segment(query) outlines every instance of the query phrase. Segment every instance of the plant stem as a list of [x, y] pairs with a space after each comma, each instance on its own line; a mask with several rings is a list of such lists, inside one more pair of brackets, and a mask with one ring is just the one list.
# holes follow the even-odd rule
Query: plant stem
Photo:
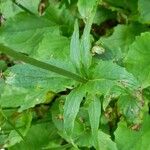
[[46, 70], [51, 71], [60, 75], [65, 76], [72, 79], [76, 80], [76, 81], [84, 83], [87, 82], [87, 79], [83, 78], [82, 77], [78, 75], [63, 69], [47, 63], [40, 61], [25, 55], [19, 52], [17, 52], [1, 44], [0, 45], [0, 51], [16, 59], [32, 65]]

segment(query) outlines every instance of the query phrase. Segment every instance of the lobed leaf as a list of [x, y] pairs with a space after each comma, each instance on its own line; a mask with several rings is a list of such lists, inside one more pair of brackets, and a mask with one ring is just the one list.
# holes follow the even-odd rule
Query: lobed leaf
[[140, 34], [142, 32], [146, 30], [146, 26], [145, 28], [143, 25], [136, 23], [137, 24], [123, 25], [118, 25], [114, 28], [114, 32], [109, 36], [102, 37], [95, 43], [100, 44], [102, 44], [106, 49], [106, 54], [104, 55], [111, 57], [111, 59], [116, 59], [118, 62], [118, 59], [121, 59], [126, 56], [127, 53], [129, 49], [129, 47], [134, 41], [136, 36]]
[[72, 87], [71, 86], [73, 82], [74, 81], [70, 80], [67, 78], [60, 75], [55, 74], [48, 71], [46, 71], [37, 67], [32, 66], [27, 64], [19, 64], [12, 67], [10, 68], [8, 72], [7, 70], [7, 76], [6, 83], [10, 85], [13, 85], [19, 87], [23, 87], [28, 89], [32, 88], [33, 89], [47, 89], [51, 90], [55, 92], [59, 92], [64, 90], [68, 87]]
[[119, 99], [118, 100], [117, 104], [119, 113], [122, 114], [123, 114], [123, 115], [127, 121], [127, 122], [132, 123], [140, 123], [141, 121], [141, 115], [140, 115], [142, 108], [142, 99], [141, 101], [137, 100], [139, 99], [130, 95], [121, 95]]
[[149, 60], [150, 54], [150, 47], [148, 42], [150, 39], [150, 33], [148, 32], [144, 32], [146, 33], [142, 33], [140, 37], [139, 35], [131, 46], [130, 45], [129, 51], [125, 59], [125, 63], [127, 68], [129, 72], [133, 73], [134, 76], [141, 82], [142, 88], [148, 87], [150, 84], [150, 71], [149, 73], [150, 67], [150, 58]]
[[127, 88], [128, 89], [132, 91], [133, 89], [133, 91], [139, 88], [140, 85], [139, 84], [135, 77], [124, 68], [116, 64], [111, 61], [101, 61], [90, 70], [91, 78], [86, 84], [88, 91], [91, 91], [97, 93], [105, 94], [110, 91], [114, 89], [113, 88], [117, 86], [122, 88], [125, 89]]
[[37, 49], [39, 44], [42, 40], [44, 36], [44, 34], [49, 32], [54, 35], [58, 35], [59, 31], [59, 30], [55, 23], [52, 22], [43, 18], [37, 17], [38, 16], [29, 15], [25, 13], [20, 13], [14, 17], [7, 20], [6, 24], [0, 29], [0, 42], [9, 47], [17, 51], [32, 55], [34, 55]]
[[[8, 70], [7, 69], [6, 85], [7, 85], [4, 90], [0, 99], [0, 105], [3, 107], [16, 107], [21, 106], [20, 111], [33, 107], [38, 104], [43, 103], [44, 103], [48, 100], [49, 102], [53, 97], [54, 93], [55, 93], [66, 90], [67, 88], [71, 88], [74, 84], [75, 82], [69, 79], [62, 76], [60, 76], [54, 73], [51, 73], [42, 69], [25, 64], [19, 64], [12, 67]], [[48, 94], [52, 92], [52, 97]]]
[[133, 150], [143, 150], [147, 149], [148, 150], [150, 148], [149, 139], [150, 135], [149, 126], [150, 122], [150, 118], [148, 114], [145, 114], [144, 121], [140, 130], [139, 131], [135, 131], [127, 127], [126, 123], [122, 121], [122, 122], [119, 123], [118, 127], [115, 132], [115, 141], [117, 144], [118, 149], [127, 150], [131, 148], [131, 146]]
[[116, 143], [111, 140], [110, 136], [102, 131], [99, 130], [98, 134], [99, 148], [99, 149], [106, 150], [119, 150], [117, 147]]

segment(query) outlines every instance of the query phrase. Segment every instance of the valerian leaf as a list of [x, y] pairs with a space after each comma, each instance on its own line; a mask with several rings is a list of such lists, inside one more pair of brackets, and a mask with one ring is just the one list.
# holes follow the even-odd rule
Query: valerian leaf
[[31, 111], [27, 111], [22, 113], [21, 113], [15, 116], [16, 117], [12, 119], [12, 116], [7, 117], [7, 113], [3, 114], [5, 115], [6, 123], [2, 126], [2, 130], [4, 133], [6, 129], [7, 131], [8, 126], [6, 125], [9, 124], [12, 129], [10, 129], [10, 132], [8, 134], [8, 138], [6, 138], [4, 147], [9, 147], [15, 144], [16, 144], [24, 139], [25, 141], [24, 135], [25, 137], [30, 127], [32, 119], [32, 115]]
[[129, 49], [129, 47], [135, 39], [135, 37], [141, 33], [142, 32], [146, 30], [146, 27], [143, 25], [136, 23], [137, 24], [132, 23], [134, 24], [126, 25], [119, 25], [114, 28], [114, 31], [111, 35], [106, 37], [106, 36], [100, 38], [97, 42], [97, 44], [102, 44], [107, 50], [109, 54], [109, 58], [110, 57], [117, 60], [118, 59], [122, 59], [127, 53]]
[[21, 108], [17, 111], [22, 112], [24, 110], [31, 108], [32, 108], [37, 105], [40, 104], [48, 103], [52, 101], [52, 100], [56, 94], [51, 91], [50, 91], [47, 89], [41, 89], [39, 88], [35, 89], [29, 88], [31, 89], [20, 88], [22, 87], [8, 86], [9, 85], [5, 86], [4, 91], [1, 96], [0, 100], [0, 104], [2, 107], [3, 108], [7, 108], [11, 107], [12, 109], [15, 108]]
[[74, 81], [69, 79], [62, 76], [56, 75], [55, 73], [51, 73], [49, 72], [30, 65], [24, 64], [19, 64], [12, 67], [8, 70], [7, 69], [6, 81], [6, 85], [4, 89], [3, 90], [0, 100], [0, 105], [3, 107], [21, 107], [20, 111], [33, 107], [38, 104], [43, 103], [47, 101], [51, 101], [52, 97], [48, 94], [52, 93], [53, 96], [56, 92], [64, 91], [68, 88], [71, 88], [73, 84], [74, 86]]
[[96, 149], [99, 149], [100, 148], [98, 142], [98, 132], [100, 120], [101, 112], [101, 105], [100, 98], [96, 96], [93, 96], [89, 97], [91, 100], [91, 102], [90, 102], [88, 110], [90, 123], [91, 124], [91, 128], [93, 141], [95, 143], [93, 143]]
[[[10, 68], [7, 72], [6, 79], [6, 83], [10, 85], [13, 85], [19, 87], [23, 87], [28, 89], [32, 88], [33, 89], [48, 89], [55, 92], [59, 92], [64, 90], [68, 87], [71, 87], [71, 85], [73, 82], [71, 79], [69, 82], [69, 79], [51, 72], [43, 70], [44, 69], [39, 69], [38, 67], [34, 67], [30, 65], [26, 64], [19, 64]], [[64, 82], [66, 82], [65, 84], [61, 84]], [[57, 81], [57, 85], [56, 83]]]
[[18, 14], [14, 17], [7, 20], [5, 24], [0, 30], [0, 42], [9, 47], [17, 51], [25, 53], [33, 56], [35, 54], [39, 44], [42, 40], [44, 38], [44, 34], [49, 32], [54, 35], [58, 35], [59, 34], [59, 30], [58, 25], [57, 27], [55, 23], [46, 19], [24, 13], [19, 13], [21, 14]]
[[[23, 142], [18, 143], [10, 148], [12, 150], [16, 150], [21, 149], [23, 150], [36, 148], [34, 149], [44, 149], [49, 145], [48, 149], [51, 148], [56, 148], [54, 147], [53, 147], [55, 143], [55, 139], [56, 140], [60, 141], [60, 139], [58, 135], [57, 136], [57, 131], [53, 124], [51, 123], [53, 122], [47, 122], [49, 123], [44, 123], [36, 124], [32, 125], [28, 132], [26, 137], [27, 137], [25, 142], [21, 141]], [[54, 142], [51, 146], [50, 146], [49, 142], [51, 142], [49, 141]]]
[[92, 15], [88, 20], [85, 26], [83, 34], [81, 40], [79, 38], [79, 30], [78, 23], [76, 20], [74, 28], [74, 32], [72, 36], [70, 48], [70, 54], [72, 61], [75, 66], [75, 67], [78, 72], [82, 72], [84, 76], [86, 74], [87, 70], [90, 66], [91, 65], [92, 57], [90, 50], [91, 48], [90, 33], [93, 17]]
[[118, 112], [119, 110], [120, 114], [124, 114], [123, 115], [129, 123], [137, 123], [139, 122], [140, 124], [141, 120], [141, 116], [140, 114], [142, 107], [142, 102], [137, 99], [137, 98], [130, 95], [124, 95], [120, 96], [120, 97], [117, 104], [118, 104]]
[[99, 63], [93, 67], [90, 71], [91, 75], [91, 79], [84, 85], [87, 92], [92, 93], [98, 94], [100, 95], [104, 95], [104, 97], [103, 108], [105, 109], [108, 105], [112, 98], [115, 98], [122, 94], [130, 94], [128, 93], [136, 94], [136, 92], [140, 87], [140, 85], [136, 78], [124, 68], [116, 64], [111, 61], [99, 61]]
[[64, 128], [66, 132], [70, 137], [72, 133], [74, 128], [74, 124], [78, 111], [79, 113], [79, 108], [82, 101], [85, 95], [85, 90], [81, 87], [83, 86], [79, 87], [75, 89], [67, 96], [64, 108]]
[[139, 88], [140, 85], [134, 76], [130, 73], [124, 68], [116, 64], [111, 61], [99, 61], [99, 63], [93, 67], [90, 71], [91, 75], [91, 79], [86, 83], [88, 90], [96, 93], [98, 92], [102, 94], [105, 94], [110, 91], [114, 89], [113, 88], [117, 86], [122, 88], [124, 89], [126, 88], [132, 91], [133, 89], [133, 91]]
[[81, 70], [81, 56], [80, 45], [79, 32], [79, 28], [78, 23], [76, 20], [74, 27], [74, 31], [71, 39], [70, 50], [70, 56], [73, 63], [76, 69], [79, 71], [80, 68]]
[[134, 42], [130, 47], [129, 51], [125, 59], [125, 63], [128, 71], [132, 73], [133, 73], [134, 76], [141, 82], [142, 88], [148, 87], [150, 84], [150, 58], [149, 60], [150, 54], [150, 47], [148, 42], [150, 41], [150, 33], [148, 32], [144, 32], [146, 33], [142, 33], [140, 37], [139, 35]]
[[[95, 0], [91, 1], [90, 0], [91, 4], [83, 0], [79, 1], [78, 2], [78, 8], [80, 13], [82, 14], [82, 9], [90, 8], [89, 13], [88, 11], [88, 16], [84, 18], [85, 23], [85, 27], [80, 41], [79, 38], [79, 29], [77, 21], [75, 23], [74, 28], [74, 32], [72, 36], [71, 45], [71, 49], [70, 54], [71, 52], [71, 58], [76, 67], [78, 71], [79, 72], [80, 72], [85, 76], [87, 77], [88, 75], [87, 71], [91, 65], [92, 61], [91, 48], [91, 37], [90, 33], [92, 24], [96, 11], [96, 7], [97, 1]], [[88, 4], [86, 6], [82, 8], [82, 7], [84, 3]]]
[[[141, 127], [139, 130], [140, 131], [136, 131], [128, 127], [126, 123], [123, 121], [121, 121], [118, 125], [118, 127], [115, 132], [115, 141], [117, 144], [118, 149], [127, 150], [131, 148], [132, 146], [132, 150], [146, 150], [150, 149], [149, 139], [150, 135], [149, 125], [150, 123], [150, 118], [148, 114], [145, 114], [145, 115], [142, 126]], [[124, 144], [125, 143], [127, 144]]]
[[82, 63], [84, 67], [84, 69], [88, 69], [91, 65], [92, 61], [91, 48], [91, 39], [90, 34], [92, 22], [95, 14], [95, 11], [93, 10], [94, 12], [93, 13], [88, 19], [85, 26], [81, 40], [81, 51]]
[[110, 136], [107, 134], [99, 130], [98, 133], [98, 137], [99, 145], [100, 149], [105, 150], [118, 150], [116, 143], [112, 141]]
[[98, 0], [89, 0], [91, 1], [83, 0], [78, 0], [78, 9], [82, 18], [85, 19], [86, 19], [90, 16], [93, 9], [97, 1]]
[[[66, 5], [61, 5], [61, 4], [58, 0], [57, 2], [49, 1], [49, 5], [45, 12], [45, 13], [43, 17], [54, 22], [59, 25], [60, 25], [60, 27], [63, 33], [63, 35], [70, 36], [72, 34], [73, 30], [73, 29], [75, 18], [74, 12], [73, 14], [72, 11], [71, 12], [69, 8], [68, 10]], [[47, 1], [49, 0], [45, 0]]]

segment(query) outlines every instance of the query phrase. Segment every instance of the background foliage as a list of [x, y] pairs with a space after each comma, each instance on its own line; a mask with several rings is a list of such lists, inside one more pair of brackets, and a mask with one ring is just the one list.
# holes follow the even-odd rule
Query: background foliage
[[[149, 142], [150, 134], [149, 126], [150, 122], [149, 110], [150, 102], [150, 35], [149, 29], [150, 25], [150, 12], [149, 8], [150, 4], [150, 0], [46, 0], [0, 0], [0, 148], [5, 148], [9, 150], [27, 149], [36, 150], [46, 149], [51, 150], [75, 150], [79, 149], [84, 150], [149, 150], [150, 146]], [[31, 58], [28, 64], [17, 57], [10, 57], [7, 50], [13, 50], [22, 56]], [[56, 67], [52, 72], [49, 68], [44, 69], [35, 63], [34, 59], [50, 64]]]

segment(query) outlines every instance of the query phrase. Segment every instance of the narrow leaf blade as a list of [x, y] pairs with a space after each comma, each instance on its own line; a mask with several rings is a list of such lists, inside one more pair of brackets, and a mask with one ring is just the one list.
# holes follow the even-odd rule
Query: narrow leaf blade
[[91, 37], [90, 33], [93, 20], [93, 19], [95, 15], [96, 6], [91, 13], [91, 14], [87, 20], [86, 23], [83, 34], [81, 40], [81, 48], [82, 64], [83, 64], [85, 69], [88, 69], [90, 67], [92, 59], [91, 50], [90, 52], [91, 48]]
[[64, 128], [66, 132], [70, 137], [73, 131], [75, 119], [79, 110], [79, 108], [84, 96], [85, 96], [85, 92], [83, 88], [82, 90], [82, 87], [80, 87], [78, 88], [73, 90], [67, 97], [64, 108]]
[[81, 56], [80, 51], [80, 45], [79, 34], [79, 30], [78, 23], [76, 20], [74, 27], [74, 31], [71, 39], [70, 50], [70, 56], [72, 61], [76, 68], [80, 69]]
[[98, 140], [97, 142], [98, 136], [98, 131], [100, 119], [101, 113], [101, 104], [100, 99], [96, 96], [92, 96], [93, 100], [92, 98], [92, 101], [89, 106], [88, 110], [90, 123], [91, 125], [92, 134], [94, 142], [95, 147], [98, 148]]

